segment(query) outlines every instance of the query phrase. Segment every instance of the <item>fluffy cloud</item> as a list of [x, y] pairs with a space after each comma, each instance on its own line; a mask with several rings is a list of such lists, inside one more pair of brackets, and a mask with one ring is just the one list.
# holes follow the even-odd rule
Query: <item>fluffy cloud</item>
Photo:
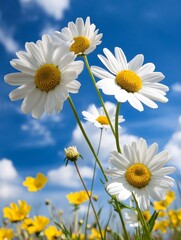
[[0, 172], [1, 170], [0, 179], [0, 199], [8, 199], [13, 198], [20, 195], [22, 191], [21, 187], [18, 187], [19, 179], [19, 178], [18, 174], [11, 160], [5, 158], [0, 160]]
[[68, 7], [69, 9], [70, 0], [37, 0], [20, 0], [21, 3], [24, 7], [29, 6], [33, 3], [37, 4], [38, 6], [42, 8], [45, 13], [53, 17], [58, 20], [62, 19], [63, 17], [64, 9], [65, 11]]
[[[64, 186], [65, 187], [76, 188], [81, 187], [81, 183], [74, 166], [68, 165], [67, 167], [63, 166], [57, 169], [51, 170], [48, 173], [49, 182], [54, 185]], [[83, 178], [86, 179], [91, 179], [93, 174], [93, 169], [85, 166], [82, 167], [79, 167], [79, 169]]]
[[4, 158], [5, 159], [1, 159], [0, 162], [0, 167], [1, 171], [0, 180], [5, 181], [12, 181], [16, 180], [16, 179], [18, 175], [17, 171], [16, 170], [13, 165], [12, 161], [8, 159]]
[[171, 87], [174, 92], [176, 92], [180, 93], [181, 91], [181, 84], [180, 83], [176, 83], [171, 86]]
[[29, 134], [30, 138], [29, 137], [29, 141], [25, 141], [27, 142], [22, 145], [31, 146], [35, 146], [39, 147], [42, 146], [53, 145], [55, 144], [55, 140], [53, 138], [51, 133], [45, 125], [41, 122], [35, 119], [28, 119], [26, 123], [21, 126], [21, 129]]
[[[106, 168], [108, 164], [107, 160], [111, 151], [116, 150], [115, 138], [114, 137], [111, 130], [109, 129], [107, 130], [103, 130], [103, 134], [101, 144], [99, 155], [99, 158]], [[85, 160], [90, 162], [93, 157], [85, 140], [80, 130], [78, 125], [77, 125], [73, 132], [72, 139], [70, 145], [76, 145], [78, 150], [81, 154]], [[100, 129], [94, 126], [91, 122], [86, 122], [82, 123], [82, 124], [95, 150], [98, 148], [99, 141], [100, 135]], [[125, 129], [123, 128], [124, 127], [120, 128], [120, 145], [128, 144], [129, 143], [136, 140], [138, 138], [135, 136], [127, 133]], [[106, 107], [109, 107], [110, 111], [112, 107], [112, 111], [116, 109], [116, 108], [115, 104], [108, 102], [106, 102]], [[89, 111], [89, 108], [85, 111]], [[123, 126], [124, 124], [125, 123], [120, 124]]]
[[178, 167], [181, 172], [181, 157], [180, 159], [181, 153], [181, 116], [180, 114], [178, 121], [178, 127], [171, 137], [167, 144], [166, 143], [165, 150], [166, 148], [169, 152], [173, 161], [171, 163], [177, 167]]
[[16, 52], [17, 51], [19, 47], [17, 42], [14, 40], [12, 35], [11, 32], [7, 31], [1, 26], [0, 31], [0, 43], [3, 45], [7, 52], [12, 53]]

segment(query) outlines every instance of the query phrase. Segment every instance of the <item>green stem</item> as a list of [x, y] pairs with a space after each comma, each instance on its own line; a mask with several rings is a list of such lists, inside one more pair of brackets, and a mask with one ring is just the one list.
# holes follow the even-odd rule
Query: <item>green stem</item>
[[[92, 193], [93, 189], [95, 176], [97, 163], [96, 164], [96, 160], [94, 164], [93, 176], [91, 184], [91, 193], [90, 197], [92, 197]], [[89, 202], [86, 216], [85, 229], [85, 240], [87, 236], [87, 230], [86, 225], [87, 227], [89, 213], [90, 207], [90, 200]], [[100, 148], [102, 137], [103, 128], [101, 128], [100, 136], [98, 146], [97, 152], [97, 156], [98, 156]]]
[[130, 240], [128, 233], [126, 229], [126, 228], [123, 217], [121, 212], [121, 208], [120, 210], [117, 199], [114, 197], [113, 197], [115, 201], [118, 214], [120, 218], [122, 225], [125, 237], [125, 240]]
[[146, 236], [145, 236], [147, 240], [152, 240], [152, 238], [151, 238], [149, 230], [146, 222], [141, 210], [140, 209], [136, 198], [133, 192], [132, 195], [136, 204], [136, 206], [139, 218], [141, 222], [142, 226], [144, 230], [144, 232]]
[[79, 170], [76, 162], [74, 162], [74, 164], [80, 179], [82, 183], [87, 194], [92, 208], [95, 216], [96, 220], [99, 230], [101, 237], [102, 240], [104, 240], [102, 233], [101, 228], [98, 217], [96, 211], [92, 202], [91, 196], [90, 196], [86, 186], [82, 177]]
[[97, 156], [91, 143], [84, 129], [78, 116], [77, 112], [73, 103], [69, 95], [68, 100], [69, 102], [73, 112], [78, 124], [81, 131], [90, 149], [96, 160], [96, 162], [97, 162], [104, 177], [106, 181], [108, 181], [107, 177], [104, 172], [103, 168]]
[[112, 125], [111, 121], [109, 117], [109, 115], [107, 111], [103, 100], [99, 90], [96, 85], [96, 82], [93, 74], [92, 73], [88, 60], [87, 56], [85, 55], [83, 55], [84, 61], [87, 69], [92, 81], [95, 88], [98, 96], [99, 98], [105, 113], [110, 125], [113, 135], [116, 137], [115, 135], [115, 131]]
[[121, 104], [122, 103], [118, 102], [116, 111], [115, 122], [115, 132], [116, 144], [118, 152], [121, 153], [120, 145], [119, 144], [119, 116], [120, 106]]

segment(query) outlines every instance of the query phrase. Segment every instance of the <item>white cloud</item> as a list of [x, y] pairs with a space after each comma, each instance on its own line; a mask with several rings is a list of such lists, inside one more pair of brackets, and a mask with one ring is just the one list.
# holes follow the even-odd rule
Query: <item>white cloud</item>
[[55, 140], [53, 138], [51, 133], [44, 124], [39, 121], [35, 119], [28, 119], [28, 121], [24, 124], [21, 127], [21, 129], [29, 134], [29, 140], [22, 144], [25, 146], [38, 146], [36, 147], [42, 146], [53, 145], [55, 144]]
[[21, 195], [22, 191], [22, 189], [23, 188], [19, 187], [19, 176], [17, 171], [14, 166], [12, 161], [4, 158], [0, 160], [0, 172], [1, 170], [0, 179], [0, 199], [10, 199]]
[[180, 93], [181, 91], [181, 84], [177, 82], [178, 83], [173, 84], [171, 87], [174, 92], [176, 92]]
[[58, 20], [62, 19], [63, 17], [64, 10], [68, 9], [69, 8], [70, 0], [20, 0], [20, 1], [24, 7], [28, 6], [33, 3], [37, 4], [38, 6], [42, 8], [45, 13], [53, 17]]
[[181, 157], [180, 159], [181, 153], [181, 116], [180, 114], [178, 121], [178, 127], [171, 137], [167, 144], [166, 143], [165, 149], [169, 151], [169, 153], [171, 156], [172, 161], [171, 164], [172, 164], [179, 168], [180, 171], [181, 169]]
[[[60, 167], [60, 168], [52, 170], [49, 171], [47, 175], [48, 175], [49, 181], [51, 184], [56, 185], [73, 188], [77, 188], [82, 186], [82, 185], [79, 178], [75, 168], [74, 166], [68, 165], [67, 167], [63, 166]], [[91, 179], [93, 174], [93, 172], [92, 168], [86, 167], [79, 167], [79, 171], [80, 171], [83, 178], [86, 179]]]
[[[99, 155], [99, 159], [104, 166], [105, 168], [106, 166], [107, 168], [109, 155], [111, 151], [116, 150], [115, 138], [114, 137], [111, 130], [109, 129], [107, 130], [103, 130], [103, 134], [101, 144]], [[80, 153], [83, 157], [85, 161], [89, 161], [93, 160], [93, 157], [87, 144], [80, 130], [78, 125], [77, 125], [73, 132], [72, 139], [70, 145], [76, 145], [77, 148]], [[100, 134], [100, 129], [96, 127], [92, 124], [89, 122], [84, 122], [82, 124], [89, 139], [93, 146], [96, 152], [98, 146]], [[120, 133], [120, 138], [119, 138], [121, 146], [125, 144], [127, 144], [133, 141], [137, 140], [137, 137], [133, 135], [126, 133], [126, 132], [123, 127], [119, 129]], [[116, 107], [116, 105], [108, 102], [107, 101], [106, 106], [109, 106], [109, 109], [113, 108], [114, 110]], [[124, 124], [123, 122], [121, 126], [125, 125]], [[86, 111], [90, 110], [88, 108]]]
[[18, 175], [18, 174], [14, 166], [13, 165], [12, 161], [8, 159], [4, 158], [5, 159], [1, 159], [0, 162], [0, 169], [1, 173], [0, 176], [0, 180], [5, 181], [11, 181], [16, 180], [16, 179]]
[[[0, 43], [3, 45], [7, 52], [13, 53], [17, 51], [19, 47], [17, 42], [13, 39], [12, 33], [8, 30], [8, 31], [3, 28], [2, 27], [1, 25], [0, 32]], [[7, 29], [9, 29], [8, 26]]]

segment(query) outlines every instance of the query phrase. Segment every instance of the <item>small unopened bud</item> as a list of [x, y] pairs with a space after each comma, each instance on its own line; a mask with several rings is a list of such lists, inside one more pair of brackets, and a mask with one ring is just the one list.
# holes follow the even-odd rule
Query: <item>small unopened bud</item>
[[9, 222], [7, 221], [9, 220], [5, 219], [3, 221], [3, 225], [6, 226], [7, 226]]
[[86, 228], [89, 229], [91, 229], [91, 225], [89, 224], [87, 224]]
[[92, 197], [94, 201], [98, 201], [98, 196], [97, 195], [93, 195], [93, 197]]
[[106, 229], [107, 232], [111, 232], [111, 228], [108, 226]]
[[77, 160], [80, 155], [79, 152], [78, 152], [76, 147], [75, 146], [71, 146], [69, 147], [64, 149], [66, 156], [67, 159], [73, 162]]
[[45, 205], [47, 205], [47, 206], [51, 204], [51, 201], [48, 199], [45, 200]]
[[83, 219], [80, 219], [79, 221], [79, 225], [83, 225], [84, 222]]
[[63, 210], [59, 210], [58, 213], [61, 217], [63, 214]]

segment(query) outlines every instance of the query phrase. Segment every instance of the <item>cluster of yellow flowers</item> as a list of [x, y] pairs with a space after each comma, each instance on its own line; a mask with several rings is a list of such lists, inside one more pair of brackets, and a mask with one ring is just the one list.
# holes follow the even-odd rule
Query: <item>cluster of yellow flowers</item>
[[[49, 225], [51, 221], [48, 217], [42, 216], [34, 216], [34, 218], [30, 218], [29, 215], [31, 208], [31, 206], [27, 204], [27, 202], [23, 200], [18, 200], [18, 204], [14, 203], [10, 203], [10, 207], [4, 207], [3, 212], [4, 218], [8, 220], [12, 224], [19, 226], [18, 230], [16, 232], [12, 229], [7, 227], [0, 228], [0, 240], [12, 240], [15, 236], [24, 239], [35, 239], [29, 236], [42, 236], [47, 237], [45, 238], [49, 240], [62, 239], [67, 239], [65, 235], [61, 229], [53, 225]], [[82, 190], [78, 192], [71, 192], [66, 196], [68, 200], [70, 205], [74, 206], [78, 206], [86, 202], [89, 198], [85, 191]], [[91, 240], [101, 239], [99, 231], [95, 227], [91, 227], [91, 232], [87, 238]], [[80, 231], [74, 232], [71, 235], [71, 240], [85, 240], [85, 234]], [[29, 187], [33, 183], [32, 178], [28, 177], [26, 179], [26, 183], [30, 180], [30, 185], [26, 184]], [[98, 196], [94, 195], [93, 198], [96, 202], [98, 200]], [[31, 187], [27, 189], [31, 192]], [[84, 224], [79, 221], [80, 225]], [[89, 190], [89, 196], [91, 193]], [[5, 225], [8, 225], [7, 221]], [[104, 234], [104, 231], [101, 232]]]
[[160, 201], [154, 202], [154, 209], [157, 211], [159, 211], [158, 217], [159, 217], [155, 224], [154, 229], [156, 231], [160, 231], [165, 234], [166, 233], [170, 230], [174, 230], [180, 232], [181, 230], [181, 208], [179, 209], [170, 209], [170, 206], [175, 199], [175, 194], [173, 191], [169, 191], [165, 199]]

